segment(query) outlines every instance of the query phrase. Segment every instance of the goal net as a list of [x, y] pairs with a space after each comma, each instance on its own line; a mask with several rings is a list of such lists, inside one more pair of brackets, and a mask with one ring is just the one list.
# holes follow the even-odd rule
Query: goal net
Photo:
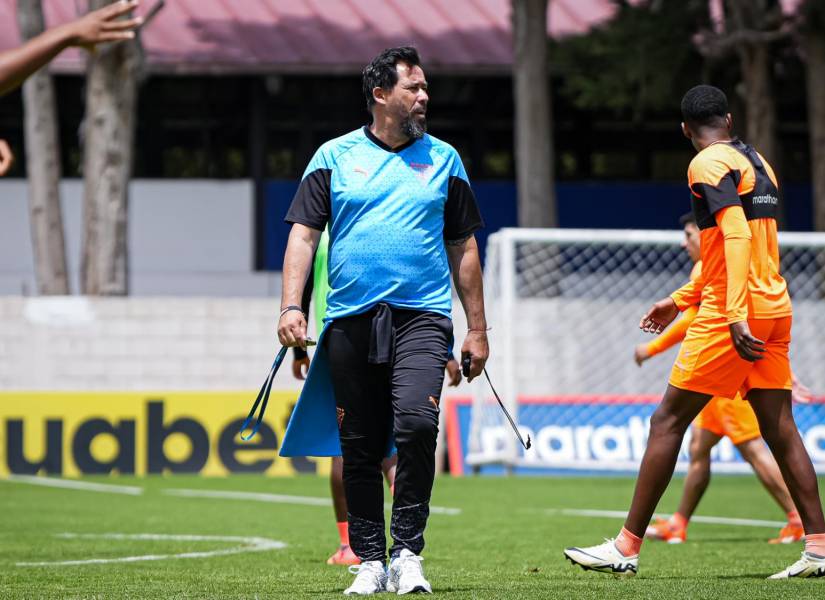
[[[451, 414], [451, 461], [460, 461], [458, 470], [547, 472], [571, 469], [589, 471], [635, 471], [645, 449], [649, 418], [663, 393], [678, 346], [648, 360], [641, 368], [633, 360], [634, 347], [653, 338], [637, 329], [640, 318], [653, 302], [669, 294], [686, 282], [692, 265], [682, 246], [683, 233], [674, 231], [534, 229], [503, 229], [489, 237], [484, 280], [492, 352], [486, 368], [524, 437], [529, 434], [534, 444], [528, 452], [521, 448], [483, 378], [472, 383], [472, 402], [459, 404]], [[819, 471], [825, 471], [825, 234], [780, 233], [782, 267], [794, 304], [794, 324], [791, 356], [794, 373], [815, 393], [814, 403], [794, 405], [795, 414], [803, 439]], [[717, 470], [740, 471], [747, 467], [726, 437], [713, 452]], [[679, 468], [686, 466], [687, 438], [680, 457]]]

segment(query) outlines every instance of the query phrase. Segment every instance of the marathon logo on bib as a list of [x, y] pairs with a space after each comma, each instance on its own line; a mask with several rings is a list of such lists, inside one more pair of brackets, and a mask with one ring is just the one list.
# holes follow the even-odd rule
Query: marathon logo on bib
[[767, 204], [774, 206], [778, 204], [779, 199], [775, 196], [771, 195], [761, 195], [753, 197], [752, 201], [754, 205]]

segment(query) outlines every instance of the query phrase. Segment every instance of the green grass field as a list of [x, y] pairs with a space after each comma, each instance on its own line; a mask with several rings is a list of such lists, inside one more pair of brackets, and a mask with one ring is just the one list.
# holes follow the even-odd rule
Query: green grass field
[[[251, 492], [326, 499], [328, 484], [324, 478], [265, 479], [258, 477], [211, 479], [178, 476], [166, 478], [90, 478], [83, 481], [138, 487], [129, 495], [45, 487], [0, 480], [0, 598], [338, 598], [352, 577], [344, 568], [323, 564], [338, 542], [330, 506], [304, 505], [220, 498], [170, 496], [170, 489]], [[802, 545], [770, 546], [765, 541], [777, 531], [772, 527], [692, 524], [687, 543], [678, 547], [648, 542], [643, 550], [639, 576], [626, 582], [578, 569], [561, 558], [564, 545], [596, 543], [617, 533], [622, 519], [563, 515], [553, 509], [626, 510], [633, 484], [632, 478], [444, 478], [437, 480], [432, 504], [460, 509], [460, 514], [432, 514], [428, 531], [424, 568], [437, 595], [448, 598], [635, 598], [825, 598], [825, 580], [769, 582], [763, 578], [797, 559]], [[753, 477], [716, 477], [698, 513], [702, 515], [778, 521], [783, 517]], [[176, 539], [180, 536], [237, 536], [282, 541], [287, 547], [205, 557], [172, 558], [179, 553], [209, 553], [254, 545], [256, 541]], [[33, 566], [18, 564], [146, 556], [167, 556], [158, 560]], [[673, 510], [682, 481], [677, 479], [662, 503], [662, 511]], [[134, 539], [134, 534], [163, 534], [173, 539]], [[98, 536], [127, 533], [122, 539]]]

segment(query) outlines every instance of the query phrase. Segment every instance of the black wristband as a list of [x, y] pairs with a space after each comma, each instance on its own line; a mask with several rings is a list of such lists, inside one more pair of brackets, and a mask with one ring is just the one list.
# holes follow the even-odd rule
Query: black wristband
[[281, 310], [279, 317], [279, 319], [283, 317], [287, 312], [295, 310], [299, 311], [303, 313], [302, 309], [300, 306], [294, 305], [288, 305]]

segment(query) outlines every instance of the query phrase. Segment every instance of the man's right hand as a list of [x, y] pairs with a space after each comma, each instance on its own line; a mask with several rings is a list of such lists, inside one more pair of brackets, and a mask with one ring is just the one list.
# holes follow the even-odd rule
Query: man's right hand
[[0, 139], [0, 177], [4, 176], [10, 169], [14, 161], [14, 157], [10, 147], [6, 140]]
[[641, 319], [639, 326], [643, 331], [655, 334], [661, 333], [679, 314], [679, 310], [671, 297], [669, 297], [655, 303]]
[[306, 351], [307, 325], [306, 320], [302, 312], [298, 310], [290, 310], [281, 316], [278, 326], [278, 335], [280, 343], [284, 346], [291, 347], [299, 346]]
[[486, 331], [485, 330], [477, 331], [469, 330], [461, 348], [462, 363], [468, 356], [470, 360], [469, 372], [465, 374], [469, 383], [482, 373], [489, 354], [489, 348]]

